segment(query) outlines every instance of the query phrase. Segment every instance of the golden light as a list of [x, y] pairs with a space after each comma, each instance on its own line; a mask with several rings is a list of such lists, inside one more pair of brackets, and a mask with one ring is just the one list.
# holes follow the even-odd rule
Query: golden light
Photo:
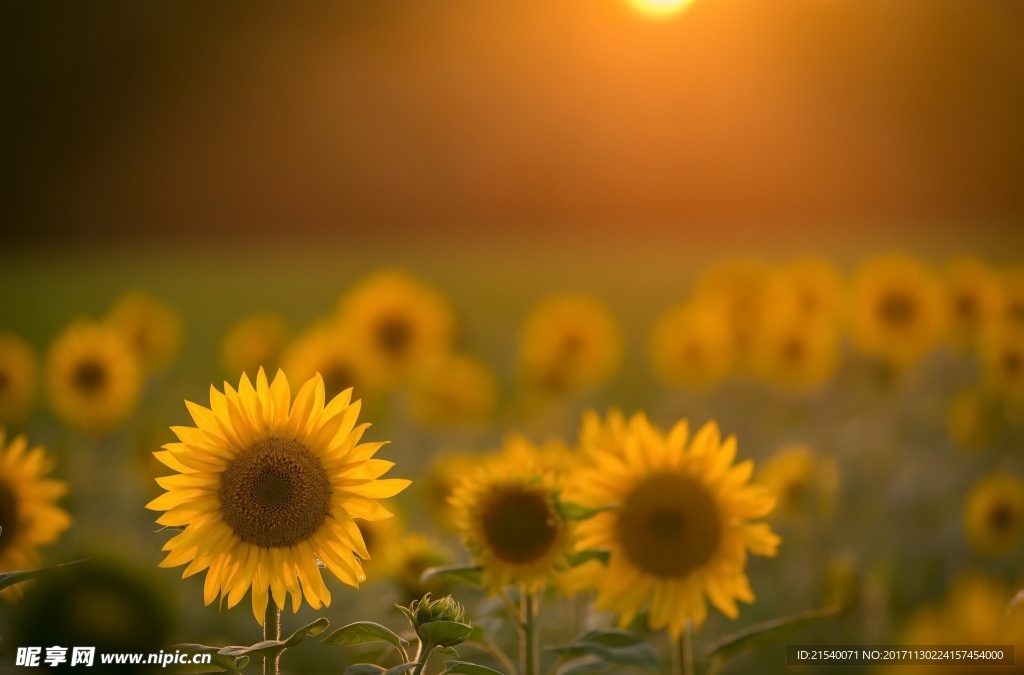
[[652, 18], [666, 18], [676, 13], [681, 10], [693, 0], [630, 0], [631, 4], [642, 13]]

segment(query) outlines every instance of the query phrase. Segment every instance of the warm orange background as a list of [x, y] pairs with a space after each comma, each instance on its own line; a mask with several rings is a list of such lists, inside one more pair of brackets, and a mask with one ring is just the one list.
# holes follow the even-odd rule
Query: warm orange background
[[665, 232], [733, 239], [757, 232], [800, 239], [840, 226], [859, 237], [899, 228], [930, 236], [935, 229], [1008, 238], [1024, 216], [1024, 3], [1007, 0], [699, 0], [668, 22], [645, 19], [623, 0], [377, 1], [293, 4], [145, 3], [102, 12], [92, 5], [7, 5], [0, 23], [6, 102], [3, 107], [2, 201], [5, 241], [53, 242], [56, 234], [101, 243], [161, 231], [232, 240], [311, 238], [328, 232], [346, 238], [429, 231], [449, 236], [501, 227], [529, 233], [658, 235]]

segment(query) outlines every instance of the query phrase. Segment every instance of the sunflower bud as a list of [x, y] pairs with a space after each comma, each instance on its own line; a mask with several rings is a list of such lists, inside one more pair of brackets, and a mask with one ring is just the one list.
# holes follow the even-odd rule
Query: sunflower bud
[[399, 607], [410, 620], [417, 634], [423, 642], [434, 646], [449, 647], [459, 644], [467, 639], [473, 628], [464, 622], [465, 614], [464, 607], [449, 595], [433, 600], [429, 592], [420, 599], [412, 601], [408, 607]]

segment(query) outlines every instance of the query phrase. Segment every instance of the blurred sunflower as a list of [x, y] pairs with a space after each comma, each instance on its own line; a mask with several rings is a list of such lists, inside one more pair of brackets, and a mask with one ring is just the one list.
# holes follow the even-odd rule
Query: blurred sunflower
[[427, 423], [441, 425], [470, 425], [484, 423], [493, 413], [496, 401], [496, 384], [492, 373], [483, 363], [466, 355], [449, 353], [439, 357], [420, 371], [415, 378], [411, 392], [412, 410], [418, 419]]
[[29, 344], [13, 333], [0, 332], [0, 424], [10, 426], [20, 425], [27, 419], [35, 404], [38, 375], [38, 366], [35, 353]]
[[950, 436], [960, 447], [971, 450], [983, 447], [990, 443], [996, 435], [1000, 421], [991, 396], [983, 388], [971, 387], [962, 390], [955, 395], [947, 410], [947, 430]]
[[1024, 533], [1024, 481], [1004, 474], [995, 474], [977, 484], [967, 496], [964, 514], [964, 524], [969, 542], [976, 551], [985, 555], [996, 557], [1004, 555], [1018, 546]]
[[[559, 489], [555, 475], [544, 469], [541, 463], [517, 452], [515, 462], [502, 454], [494, 455], [477, 471], [467, 476], [456, 486], [451, 499], [455, 512], [455, 521], [476, 561], [483, 567], [484, 583], [488, 588], [496, 590], [512, 584], [520, 585], [532, 592], [555, 580], [558, 573], [568, 567], [568, 559], [573, 549], [572, 528], [561, 513], [558, 495]], [[529, 454], [535, 458], [539, 451], [535, 447]], [[516, 437], [516, 444], [524, 441]]]
[[619, 332], [612, 316], [597, 299], [581, 295], [563, 295], [543, 299], [526, 317], [521, 330], [519, 349], [519, 370], [524, 383], [532, 390], [551, 395], [563, 395], [598, 386], [604, 383], [618, 367], [622, 350]]
[[1016, 329], [1024, 329], [1024, 269], [1017, 268], [1003, 273], [1001, 287], [1003, 299], [1002, 321]]
[[985, 263], [973, 258], [959, 258], [948, 265], [946, 276], [946, 300], [948, 305], [949, 329], [951, 340], [960, 347], [969, 347], [975, 344], [983, 327], [998, 318], [1004, 303], [1001, 283], [997, 273]]
[[419, 501], [425, 505], [435, 524], [445, 530], [455, 527], [455, 509], [451, 502], [451, 497], [460, 480], [480, 466], [485, 456], [478, 453], [456, 452], [449, 451], [435, 454], [425, 476], [416, 482], [416, 488], [419, 492]]
[[568, 500], [590, 507], [615, 506], [579, 524], [579, 548], [609, 550], [608, 568], [598, 571], [596, 608], [619, 613], [620, 625], [628, 625], [649, 601], [648, 623], [652, 629], [667, 628], [674, 639], [679, 637], [690, 620], [699, 628], [707, 614], [705, 595], [721, 612], [733, 619], [739, 614], [735, 601], [753, 602], [754, 598], [744, 568], [747, 553], [774, 556], [780, 541], [767, 524], [746, 521], [769, 514], [775, 500], [764, 487], [747, 485], [754, 468], [750, 460], [732, 466], [737, 446], [733, 436], [721, 441], [717, 425], [708, 422], [690, 441], [686, 421], [679, 421], [666, 436], [651, 426], [642, 414], [630, 418], [628, 432], [615, 447], [590, 451], [593, 465], [580, 471], [566, 490]]
[[1024, 329], [1015, 329], [1003, 324], [991, 326], [983, 332], [979, 346], [979, 357], [981, 364], [983, 380], [988, 389], [1005, 400], [1014, 403], [1024, 402]]
[[160, 566], [173, 567], [188, 563], [183, 577], [208, 569], [203, 597], [207, 605], [220, 595], [232, 608], [252, 586], [252, 607], [257, 620], [262, 625], [270, 594], [279, 608], [291, 593], [293, 613], [298, 611], [303, 595], [314, 610], [332, 599], [318, 570], [318, 559], [344, 583], [355, 586], [366, 579], [358, 560], [370, 557], [354, 518], [377, 521], [392, 516], [377, 500], [395, 495], [410, 484], [406, 479], [379, 479], [394, 463], [372, 457], [384, 443], [358, 443], [369, 424], [355, 426], [360, 402], [351, 403], [348, 391], [326, 402], [322, 377], [317, 376], [303, 384], [292, 403], [287, 377], [281, 370], [269, 385], [264, 370], [258, 370], [255, 387], [243, 374], [237, 391], [225, 382], [224, 394], [211, 387], [211, 408], [185, 402], [197, 427], [171, 427], [181, 442], [168, 444], [155, 456], [178, 474], [156, 480], [168, 492], [149, 503], [147, 508], [166, 512], [156, 520], [162, 525], [186, 528], [163, 546], [168, 555]]
[[945, 306], [938, 282], [923, 264], [909, 257], [891, 255], [875, 259], [863, 265], [856, 274], [851, 290], [850, 327], [852, 341], [863, 353], [881, 358], [895, 365], [908, 365], [926, 354], [942, 334], [945, 323]]
[[370, 383], [390, 386], [406, 379], [423, 366], [450, 349], [453, 343], [455, 322], [451, 309], [440, 295], [408, 274], [398, 271], [384, 271], [365, 279], [342, 298], [339, 306], [341, 322], [350, 330], [353, 346], [365, 361]]
[[138, 362], [145, 370], [156, 371], [166, 367], [178, 353], [181, 345], [183, 328], [180, 315], [172, 308], [146, 293], [132, 292], [121, 297], [109, 312], [106, 319], [122, 336], [134, 353]]
[[405, 535], [405, 528], [399, 516], [380, 520], [359, 522], [358, 526], [369, 558], [361, 559], [363, 568], [368, 574], [368, 578], [381, 579], [391, 574], [402, 540]]
[[324, 322], [310, 328], [288, 345], [281, 360], [281, 367], [292, 381], [306, 381], [317, 373], [322, 376], [327, 397], [333, 397], [352, 386], [359, 396], [366, 396], [370, 393], [362, 360], [352, 350], [341, 327], [333, 322]]
[[119, 333], [109, 326], [84, 322], [77, 322], [68, 327], [55, 341], [50, 350], [47, 368], [51, 405], [58, 417], [70, 426], [93, 433], [103, 433], [111, 430], [131, 415], [136, 408], [141, 384], [141, 374], [134, 353]]
[[834, 459], [820, 456], [805, 445], [789, 445], [781, 449], [767, 461], [758, 476], [758, 482], [768, 488], [776, 500], [776, 508], [773, 515], [794, 516], [821, 513], [829, 514], [833, 509], [838, 480], [838, 469]]
[[408, 533], [399, 540], [394, 560], [389, 574], [402, 595], [402, 603], [407, 603], [429, 592], [439, 598], [448, 593], [448, 585], [440, 577], [425, 581], [421, 579], [424, 571], [430, 568], [450, 564], [453, 560], [452, 553], [443, 545], [418, 533]]
[[753, 348], [762, 322], [768, 309], [767, 304], [771, 276], [767, 265], [755, 259], [740, 258], [721, 262], [708, 270], [698, 282], [694, 297], [697, 302], [712, 302], [720, 304], [724, 312], [730, 336], [729, 344], [734, 366], [744, 369], [751, 365]]
[[[922, 607], [913, 613], [901, 633], [899, 643], [910, 646], [933, 645], [970, 645], [974, 646], [1013, 645], [1015, 655], [1014, 666], [997, 666], [998, 672], [1024, 674], [1024, 662], [1017, 655], [1024, 653], [1024, 610], [1011, 605], [1013, 593], [996, 581], [975, 572], [962, 575], [949, 588], [945, 599], [939, 604]], [[947, 675], [972, 675], [985, 670], [976, 663], [951, 664], [945, 663], [913, 665], [913, 672], [922, 674], [939, 673]], [[905, 666], [891, 666], [880, 672], [895, 675], [907, 672]]]
[[811, 258], [805, 258], [797, 260], [778, 269], [772, 276], [769, 287], [767, 305], [772, 308], [782, 303], [791, 306], [795, 318], [801, 321], [808, 320], [821, 320], [833, 322], [840, 318], [845, 306], [843, 282], [836, 268], [828, 261]]
[[[69, 527], [71, 520], [68, 514], [55, 503], [68, 492], [66, 482], [45, 478], [53, 470], [54, 462], [40, 446], [29, 449], [25, 436], [15, 437], [8, 445], [5, 430], [0, 427], [0, 573], [37, 568], [39, 561], [38, 548], [55, 542], [61, 533]], [[20, 584], [0, 591], [0, 597], [10, 601], [18, 599], [23, 592]]]
[[224, 372], [233, 378], [243, 373], [254, 373], [261, 367], [270, 372], [276, 372], [280, 364], [280, 360], [288, 338], [288, 327], [282, 318], [272, 313], [261, 313], [246, 317], [235, 324], [224, 336], [221, 349], [221, 365]]
[[835, 370], [839, 356], [839, 334], [834, 319], [823, 317], [812, 319], [802, 319], [797, 315], [780, 310], [764, 322], [763, 328], [753, 348], [754, 372], [779, 387], [796, 391], [809, 391], [819, 387], [831, 377]]
[[728, 375], [732, 365], [732, 352], [730, 348], [730, 329], [722, 306], [713, 303], [705, 302], [695, 305], [679, 306], [668, 311], [659, 318], [653, 329], [651, 351], [651, 360], [655, 371], [663, 381], [672, 385], [707, 389], [719, 383]]

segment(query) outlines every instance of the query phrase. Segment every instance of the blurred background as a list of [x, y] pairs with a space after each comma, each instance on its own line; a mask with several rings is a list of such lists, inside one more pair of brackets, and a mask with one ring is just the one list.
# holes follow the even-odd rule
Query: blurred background
[[[24, 341], [37, 364], [30, 406], [3, 423], [54, 454], [73, 525], [43, 557], [51, 564], [87, 556], [95, 560], [70, 587], [113, 589], [64, 615], [88, 617], [105, 601], [114, 644], [248, 644], [256, 635], [247, 603], [229, 612], [202, 606], [201, 575], [182, 583], [178, 570], [157, 569], [165, 539], [143, 505], [160, 493], [152, 451], [174, 440], [167, 427], [190, 422], [182, 400], [208, 401], [208, 388], [256, 364], [225, 356], [267, 339], [266, 363], [279, 361], [341, 312], [342, 300], [381, 270], [402, 270], [443, 302], [452, 350], [473, 360], [451, 419], [424, 404], [422, 380], [366, 387], [368, 440], [392, 440], [380, 456], [399, 462], [392, 474], [432, 486], [441, 455], [496, 450], [508, 432], [574, 442], [583, 410], [646, 410], [656, 424], [714, 419], [760, 467], [793, 443], [810, 447], [812, 459], [788, 459], [771, 480], [807, 482], [814, 495], [795, 520], [772, 521], [785, 540], [780, 558], [750, 562], [758, 604], [742, 609], [740, 622], [711, 619], [701, 645], [755, 621], [846, 600], [855, 610], [739, 658], [726, 672], [786, 672], [777, 646], [804, 641], [894, 642], [906, 635], [916, 611], [951, 600], [964, 573], [979, 574], [1000, 589], [972, 595], [1008, 602], [1021, 579], [1024, 487], [980, 489], [1017, 519], [993, 547], [966, 534], [970, 496], [992, 475], [1022, 478], [1023, 381], [998, 349], [1024, 351], [1018, 338], [984, 337], [980, 318], [967, 338], [934, 328], [910, 356], [881, 349], [851, 318], [898, 251], [894, 284], [916, 301], [950, 304], [955, 289], [972, 288], [997, 324], [1024, 304], [1024, 40], [1024, 4], [1010, 0], [696, 0], [663, 15], [628, 0], [377, 2], [266, 3], [2, 4], [0, 17], [0, 331]], [[786, 316], [776, 287], [797, 283], [788, 266], [810, 257], [827, 268], [818, 287], [835, 306], [827, 336], [809, 346], [833, 354], [796, 375], [732, 356], [696, 374], [657, 355], [671, 308], [712, 300], [729, 316]], [[161, 365], [145, 368], [124, 414], [106, 430], [79, 429], [60, 412], [46, 379], [55, 346], [76, 320], [108, 322], [131, 291], [141, 291], [171, 313], [178, 332]], [[613, 354], [577, 382], [540, 393], [529, 373], [528, 321], [546, 298], [571, 292], [597, 301], [613, 329], [581, 313], [582, 331]], [[334, 582], [333, 625], [361, 617], [399, 626], [390, 604], [404, 599], [401, 583], [358, 594]], [[412, 489], [398, 500], [403, 527], [435, 537], [434, 560], [465, 560], [456, 536], [422, 511], [427, 494]], [[39, 586], [37, 600], [0, 608], [0, 633], [23, 645], [46, 620], [30, 613], [71, 593]], [[704, 318], [686, 325], [714, 345], [731, 344], [733, 327]], [[322, 656], [305, 644], [294, 655], [296, 672]], [[755, 323], [754, 335], [779, 337], [779, 322]]]

